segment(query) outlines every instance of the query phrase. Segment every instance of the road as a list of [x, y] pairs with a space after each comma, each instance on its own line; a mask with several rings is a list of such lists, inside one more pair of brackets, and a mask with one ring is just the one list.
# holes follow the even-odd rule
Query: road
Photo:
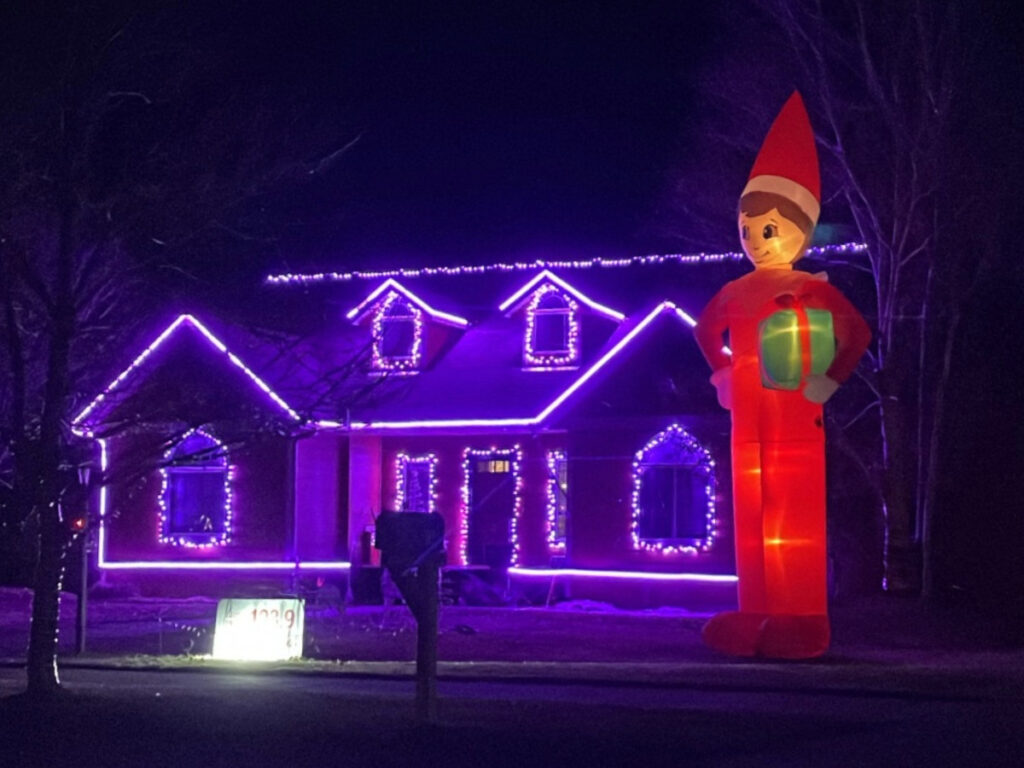
[[437, 765], [508, 766], [695, 765], [1020, 766], [1024, 761], [1024, 694], [989, 697], [957, 693], [921, 695], [904, 692], [722, 689], [711, 686], [514, 683], [491, 680], [441, 681], [438, 724], [418, 726], [412, 718], [412, 681], [329, 675], [267, 675], [67, 669], [63, 676], [70, 695], [47, 707], [33, 706], [11, 695], [23, 686], [21, 670], [0, 669], [0, 766], [162, 766]]

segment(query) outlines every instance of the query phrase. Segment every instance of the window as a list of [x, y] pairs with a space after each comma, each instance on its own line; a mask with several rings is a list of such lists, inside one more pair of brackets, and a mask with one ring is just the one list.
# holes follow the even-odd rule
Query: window
[[437, 457], [433, 454], [415, 457], [400, 452], [396, 458], [396, 510], [406, 512], [435, 512], [436, 503], [436, 469]]
[[690, 464], [649, 464], [643, 468], [640, 500], [641, 514], [639, 524], [641, 538], [646, 540], [677, 541], [681, 539], [691, 540], [703, 537], [706, 524], [705, 515], [706, 498], [700, 482], [695, 482], [694, 466]]
[[396, 292], [391, 292], [381, 304], [373, 318], [373, 367], [378, 370], [415, 370], [419, 365], [422, 348], [422, 312]]
[[670, 552], [675, 551], [700, 552], [709, 549], [714, 538], [715, 520], [715, 486], [714, 463], [709, 454], [690, 434], [676, 424], [656, 436], [636, 455], [634, 464], [633, 523], [633, 541], [636, 548]]
[[564, 299], [555, 292], [548, 292], [542, 296], [534, 312], [534, 325], [533, 352], [538, 353], [563, 354], [568, 353], [569, 343], [569, 320], [570, 310]]
[[546, 488], [548, 537], [549, 550], [554, 553], [563, 553], [566, 541], [568, 508], [568, 482], [567, 463], [564, 451], [557, 450], [548, 452], [547, 457], [547, 464], [548, 472]]
[[161, 508], [160, 541], [180, 546], [199, 547], [217, 546], [227, 542], [230, 534], [231, 510], [231, 471], [223, 444], [199, 429], [190, 432], [164, 456], [168, 465], [162, 470], [163, 484], [160, 500]]
[[524, 355], [526, 365], [542, 367], [572, 365], [579, 361], [579, 329], [576, 302], [562, 293], [556, 286], [548, 284], [537, 290], [527, 307], [527, 324]]
[[492, 459], [477, 462], [476, 472], [495, 474], [507, 473], [511, 471], [511, 461], [504, 459]]

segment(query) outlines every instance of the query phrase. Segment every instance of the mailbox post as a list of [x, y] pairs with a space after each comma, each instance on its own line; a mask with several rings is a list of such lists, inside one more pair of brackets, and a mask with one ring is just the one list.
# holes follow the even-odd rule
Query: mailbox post
[[436, 719], [436, 684], [439, 596], [439, 568], [445, 563], [444, 540], [444, 519], [435, 513], [401, 512], [385, 512], [377, 519], [375, 547], [381, 551], [381, 561], [399, 590], [417, 622], [416, 697], [417, 716], [425, 722]]

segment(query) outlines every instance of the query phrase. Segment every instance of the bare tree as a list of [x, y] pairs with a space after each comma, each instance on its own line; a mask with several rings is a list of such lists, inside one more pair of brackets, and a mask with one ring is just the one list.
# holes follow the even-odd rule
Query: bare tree
[[254, 200], [266, 207], [266, 196], [321, 175], [351, 143], [351, 138], [331, 142], [338, 130], [304, 113], [285, 86], [231, 77], [231, 60], [193, 28], [186, 13], [157, 4], [141, 13], [135, 3], [45, 5], [3, 25], [5, 60], [0, 75], [0, 169], [6, 182], [0, 192], [0, 358], [6, 373], [2, 396], [4, 452], [0, 466], [7, 488], [6, 533], [30, 520], [38, 538], [28, 664], [28, 692], [37, 696], [59, 690], [56, 662], [58, 608], [64, 556], [74, 536], [62, 523], [61, 507], [72, 485], [75, 448], [68, 424], [83, 396], [99, 391], [105, 366], [97, 365], [140, 329], [160, 304], [152, 277], [175, 267], [183, 253], [202, 249], [212, 236], [234, 239], [250, 249], [274, 235], [248, 215]]
[[[828, 216], [845, 211], [857, 239], [867, 245], [867, 252], [847, 264], [869, 276], [873, 289], [875, 341], [864, 381], [874, 396], [850, 421], [876, 419], [878, 440], [861, 447], [859, 463], [876, 489], [884, 524], [883, 585], [889, 591], [931, 593], [935, 587], [932, 536], [949, 378], [960, 323], [982, 277], [998, 258], [995, 232], [998, 186], [984, 175], [1002, 131], [980, 80], [979, 54], [984, 38], [966, 4], [917, 2], [881, 4], [852, 0], [759, 0], [730, 7], [732, 18], [741, 20], [727, 60], [715, 61], [715, 70], [703, 81], [721, 118], [709, 131], [721, 158], [741, 175], [747, 171], [736, 157], [752, 158], [776, 107], [794, 86], [804, 93], [821, 147], [825, 186], [839, 192], [824, 202]], [[685, 207], [679, 201], [699, 198], [693, 192], [701, 175], [690, 162], [670, 207], [731, 233], [728, 202], [712, 219], [703, 200]], [[703, 197], [718, 202], [731, 198], [720, 182], [702, 188], [720, 191]]]

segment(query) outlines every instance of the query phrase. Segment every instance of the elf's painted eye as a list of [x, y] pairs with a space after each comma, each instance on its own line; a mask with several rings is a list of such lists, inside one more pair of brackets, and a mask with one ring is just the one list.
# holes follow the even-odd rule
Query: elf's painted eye
[[773, 224], [767, 224], [763, 229], [762, 235], [764, 239], [770, 239], [778, 235], [777, 226]]
[[743, 225], [741, 229], [741, 239], [745, 240], [749, 239], [749, 228], [747, 225]]

